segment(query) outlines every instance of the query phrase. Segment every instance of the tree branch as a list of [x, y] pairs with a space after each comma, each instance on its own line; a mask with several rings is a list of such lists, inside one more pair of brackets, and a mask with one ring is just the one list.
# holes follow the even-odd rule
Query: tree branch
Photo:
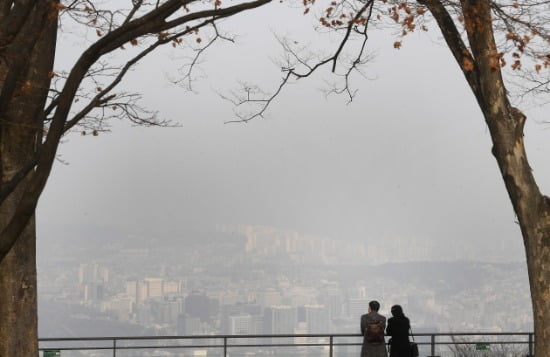
[[426, 6], [435, 19], [451, 52], [462, 71], [466, 79], [478, 102], [482, 101], [480, 86], [477, 73], [477, 69], [475, 60], [463, 40], [450, 14], [445, 8], [440, 0], [416, 0], [421, 4]]
[[124, 25], [130, 21], [142, 5], [143, 4], [143, 0], [133, 0], [133, 7], [132, 9], [126, 18], [123, 24]]
[[2, 184], [0, 192], [0, 202], [4, 202], [4, 201], [14, 190], [35, 166], [38, 161], [38, 154], [36, 153], [32, 159], [27, 162], [19, 171], [10, 178], [8, 182]]
[[250, 98], [250, 92], [246, 91], [247, 98], [240, 98], [236, 97], [236, 101], [223, 96], [224, 99], [229, 100], [237, 107], [243, 106], [248, 103], [259, 104], [260, 108], [252, 113], [244, 115], [237, 113], [236, 114], [240, 119], [228, 121], [225, 123], [247, 122], [258, 117], [262, 117], [269, 106], [292, 78], [299, 79], [309, 77], [319, 69], [328, 63], [332, 63], [331, 71], [335, 72], [337, 63], [345, 46], [350, 39], [352, 32], [363, 17], [364, 13], [368, 10], [368, 14], [364, 19], [364, 27], [363, 31], [355, 31], [363, 36], [363, 40], [355, 60], [352, 62], [344, 75], [345, 81], [345, 85], [343, 91], [347, 92], [351, 101], [354, 95], [349, 88], [349, 76], [358, 66], [364, 62], [362, 59], [366, 48], [366, 41], [368, 40], [367, 29], [371, 17], [374, 0], [368, 0], [359, 9], [345, 27], [346, 31], [337, 49], [333, 55], [317, 62], [313, 66], [304, 60], [285, 42], [280, 41], [284, 49], [299, 63], [305, 67], [306, 71], [301, 73], [296, 70], [291, 62], [281, 70], [287, 73], [279, 84], [275, 92], [265, 98]]
[[110, 52], [133, 39], [147, 34], [160, 32], [183, 24], [187, 21], [199, 20], [203, 18], [211, 18], [204, 21], [212, 21], [239, 13], [268, 3], [272, 0], [259, 0], [240, 4], [221, 9], [201, 11], [193, 15], [183, 16], [173, 21], [168, 22], [164, 20], [192, 0], [169, 0], [145, 15], [122, 26], [110, 32], [87, 49], [77, 61], [73, 67], [56, 102], [57, 105], [46, 138], [41, 147], [41, 152], [37, 162], [36, 169], [30, 177], [26, 189], [19, 202], [10, 222], [6, 225], [0, 234], [0, 262], [5, 257], [33, 215], [39, 198], [44, 188], [51, 171], [61, 137], [66, 131], [67, 119], [74, 99], [82, 80], [93, 64], [105, 54]]
[[[185, 86], [186, 86], [188, 90], [192, 91], [193, 73], [195, 67], [197, 66], [202, 55], [219, 39], [225, 40], [231, 42], [235, 41], [231, 38], [227, 38], [229, 37], [220, 34], [215, 22], [211, 21], [209, 24], [213, 27], [215, 33], [214, 37], [209, 39], [207, 43], [199, 48], [194, 50], [196, 54], [191, 58], [190, 62], [180, 69], [180, 73], [184, 72], [183, 77], [179, 79], [173, 81], [173, 83], [180, 85], [184, 82], [186, 82]], [[185, 71], [184, 70], [187, 67]]]
[[[117, 96], [112, 94], [107, 96], [123, 79], [130, 69], [143, 58], [152, 52], [160, 46], [167, 44], [189, 33], [191, 33], [209, 24], [213, 24], [215, 19], [209, 19], [198, 24], [192, 27], [189, 27], [182, 31], [169, 35], [159, 35], [157, 40], [151, 45], [126, 62], [114, 79], [108, 86], [103, 89], [95, 96], [90, 101], [84, 108], [71, 119], [67, 121], [64, 132], [67, 132], [88, 115], [93, 109], [107, 104]], [[149, 119], [142, 121], [148, 125], [155, 125], [152, 120]], [[138, 118], [133, 115], [129, 115], [132, 121], [137, 122]], [[127, 108], [123, 103], [117, 103], [116, 105], [122, 108]], [[126, 110], [127, 115], [131, 113]]]
[[364, 34], [366, 37], [366, 29], [368, 25], [368, 21], [372, 13], [372, 7], [374, 3], [374, 0], [367, 1], [355, 15], [352, 21], [349, 22], [345, 35], [333, 57], [333, 61], [332, 72], [335, 72], [337, 59], [342, 51], [349, 38], [350, 34], [356, 23], [362, 16], [365, 11], [370, 8], [369, 14], [367, 19], [367, 23], [365, 26], [365, 30]]

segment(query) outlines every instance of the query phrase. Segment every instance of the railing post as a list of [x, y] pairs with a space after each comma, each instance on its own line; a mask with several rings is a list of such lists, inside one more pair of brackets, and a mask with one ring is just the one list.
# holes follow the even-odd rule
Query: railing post
[[529, 349], [529, 357], [533, 357], [534, 356], [533, 351], [533, 337], [534, 337], [533, 333], [529, 333], [529, 343], [528, 341]]
[[431, 356], [435, 356], [435, 336], [433, 333], [431, 336]]
[[226, 357], [227, 357], [227, 336], [224, 336], [223, 341], [224, 341], [223, 346], [224, 351], [223, 356]]
[[116, 338], [113, 338], [113, 357], [116, 357], [116, 350], [117, 346], [116, 345], [116, 340], [117, 342]]
[[329, 357], [333, 357], [333, 335], [330, 335], [329, 340]]

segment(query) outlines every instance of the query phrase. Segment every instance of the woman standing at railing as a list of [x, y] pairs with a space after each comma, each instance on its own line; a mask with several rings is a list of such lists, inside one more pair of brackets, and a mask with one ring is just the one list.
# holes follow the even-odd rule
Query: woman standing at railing
[[391, 309], [391, 313], [393, 317], [389, 318], [386, 330], [386, 334], [391, 337], [389, 341], [390, 349], [390, 357], [411, 357], [409, 336], [410, 322], [408, 318], [404, 315], [402, 307], [399, 305], [394, 305]]

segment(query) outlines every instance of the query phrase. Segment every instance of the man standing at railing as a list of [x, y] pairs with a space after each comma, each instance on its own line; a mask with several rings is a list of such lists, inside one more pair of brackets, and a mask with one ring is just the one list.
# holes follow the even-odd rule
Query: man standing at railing
[[361, 316], [360, 324], [361, 332], [363, 336], [363, 342], [361, 352], [361, 357], [387, 357], [387, 352], [385, 344], [384, 335], [386, 324], [386, 318], [377, 312], [379, 311], [380, 305], [378, 301], [369, 301], [369, 312]]

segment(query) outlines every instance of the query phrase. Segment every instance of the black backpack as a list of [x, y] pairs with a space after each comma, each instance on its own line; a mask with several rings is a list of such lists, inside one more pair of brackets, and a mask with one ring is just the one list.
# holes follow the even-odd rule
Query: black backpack
[[371, 320], [367, 322], [365, 333], [365, 338], [368, 343], [384, 343], [384, 325], [382, 320]]

